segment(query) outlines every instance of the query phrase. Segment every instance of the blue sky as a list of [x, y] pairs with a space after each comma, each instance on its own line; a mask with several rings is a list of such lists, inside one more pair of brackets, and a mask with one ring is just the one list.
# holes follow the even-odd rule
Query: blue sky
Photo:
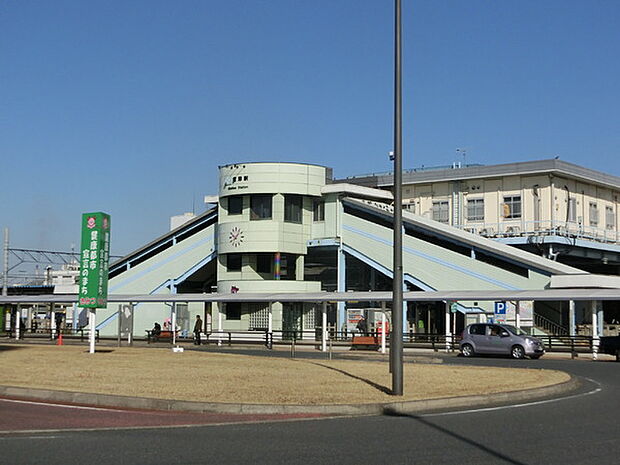
[[[0, 228], [10, 227], [12, 247], [66, 250], [79, 242], [80, 214], [87, 211], [104, 211], [112, 215], [112, 253], [125, 254], [167, 231], [170, 216], [193, 210], [203, 212], [202, 195], [217, 193], [217, 166], [242, 161], [299, 161], [331, 166], [337, 177], [391, 170], [387, 154], [392, 145], [393, 83], [393, 0], [195, 0], [51, 1], [7, 0], [0, 5]], [[458, 161], [455, 148], [467, 149], [467, 162], [489, 164], [550, 158], [559, 154], [561, 159], [620, 176], [620, 63], [620, 2], [609, 0], [466, 0], [403, 0], [404, 60], [404, 167], [443, 165]]]

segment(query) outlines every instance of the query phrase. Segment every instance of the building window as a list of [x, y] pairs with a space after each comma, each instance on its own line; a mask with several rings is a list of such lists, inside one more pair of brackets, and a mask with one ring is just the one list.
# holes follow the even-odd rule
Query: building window
[[570, 197], [568, 203], [568, 215], [567, 221], [572, 222], [576, 222], [577, 218], [577, 203], [576, 198], [572, 197]]
[[226, 261], [227, 271], [232, 272], [237, 271], [241, 271], [242, 267], [242, 255], [237, 253], [226, 254]]
[[257, 330], [267, 330], [269, 326], [269, 305], [264, 303], [248, 303], [248, 308], [250, 319], [249, 323], [250, 329]]
[[256, 273], [263, 273], [268, 274], [272, 273], [273, 254], [269, 253], [261, 253], [256, 255]]
[[615, 213], [614, 215], [613, 207], [610, 206], [606, 206], [606, 228], [607, 230], [611, 230], [615, 229]]
[[599, 219], [598, 214], [598, 208], [596, 203], [590, 201], [589, 206], [589, 224], [592, 226], [598, 226]]
[[468, 199], [467, 204], [467, 221], [484, 221], [484, 198], [479, 198], [477, 199]]
[[230, 302], [226, 304], [226, 319], [229, 320], [241, 320], [241, 302]]
[[242, 214], [243, 210], [243, 197], [241, 196], [230, 196], [232, 197], [228, 197], [228, 214], [231, 215], [235, 215]]
[[449, 221], [449, 201], [433, 201], [432, 206], [432, 219], [447, 224]]
[[302, 203], [303, 201], [302, 196], [298, 195], [284, 195], [284, 222], [302, 223]]
[[317, 222], [321, 222], [325, 220], [325, 202], [322, 200], [314, 200], [313, 203], [313, 221]]
[[317, 312], [316, 307], [312, 307], [304, 310], [303, 313], [303, 330], [313, 330], [317, 327], [319, 312]]
[[290, 254], [281, 254], [280, 265], [280, 280], [296, 280], [296, 262], [297, 256]]
[[251, 208], [250, 217], [251, 220], [255, 220], [272, 219], [272, 197], [274, 196], [270, 195], [252, 195], [250, 199]]
[[521, 218], [521, 195], [515, 195], [513, 196], [505, 196], [503, 206], [503, 217], [507, 219], [517, 219]]

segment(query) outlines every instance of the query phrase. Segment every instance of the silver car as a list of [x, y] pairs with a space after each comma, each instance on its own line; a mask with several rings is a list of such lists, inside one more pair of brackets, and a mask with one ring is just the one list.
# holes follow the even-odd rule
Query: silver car
[[460, 344], [460, 350], [464, 357], [470, 357], [476, 354], [486, 354], [511, 355], [513, 358], [520, 359], [528, 356], [533, 359], [539, 359], [545, 352], [544, 345], [539, 339], [528, 335], [520, 329], [510, 325], [502, 324], [479, 323], [468, 325], [464, 330]]

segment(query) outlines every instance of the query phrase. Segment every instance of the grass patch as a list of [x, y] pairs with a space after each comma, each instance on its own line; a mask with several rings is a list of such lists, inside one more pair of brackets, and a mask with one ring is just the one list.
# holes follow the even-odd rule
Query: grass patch
[[[170, 349], [148, 348], [116, 348], [90, 355], [84, 346], [45, 346], [21, 345], [22, 350], [3, 351], [0, 344], [1, 373], [0, 380], [1, 385], [180, 400], [265, 404], [335, 404], [389, 402], [395, 399], [388, 394], [391, 383], [391, 376], [386, 362], [352, 361], [323, 361], [209, 353], [205, 351], [188, 351], [174, 354]], [[406, 363], [404, 367], [405, 394], [401, 400], [413, 400], [493, 393], [539, 387], [560, 383], [570, 378], [566, 373], [550, 370], [471, 367]]]

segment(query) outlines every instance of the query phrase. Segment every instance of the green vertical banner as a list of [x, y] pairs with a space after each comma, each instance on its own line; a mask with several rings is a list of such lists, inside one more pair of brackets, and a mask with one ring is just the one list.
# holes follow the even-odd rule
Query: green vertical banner
[[84, 308], [103, 308], [107, 306], [107, 295], [109, 260], [110, 232], [110, 215], [100, 212], [82, 214], [82, 221], [79, 292], [78, 306]]

